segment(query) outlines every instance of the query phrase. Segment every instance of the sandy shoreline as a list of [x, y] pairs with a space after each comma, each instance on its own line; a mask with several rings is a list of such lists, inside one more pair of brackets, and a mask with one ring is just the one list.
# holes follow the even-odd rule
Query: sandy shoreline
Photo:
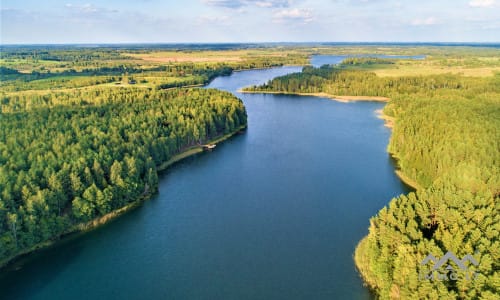
[[394, 117], [386, 116], [388, 115], [384, 114], [383, 109], [380, 109], [375, 111], [377, 115], [378, 118], [384, 120], [384, 126], [385, 126], [392, 129], [394, 127], [395, 119]]
[[346, 103], [354, 101], [369, 101], [384, 102], [388, 102], [390, 99], [386, 97], [376, 96], [344, 96], [334, 95], [327, 93], [322, 92], [318, 93], [291, 93], [287, 92], [265, 91], [248, 91], [241, 89], [237, 91], [241, 93], [258, 94], [270, 94], [285, 95], [308, 96], [328, 98], [336, 101]]

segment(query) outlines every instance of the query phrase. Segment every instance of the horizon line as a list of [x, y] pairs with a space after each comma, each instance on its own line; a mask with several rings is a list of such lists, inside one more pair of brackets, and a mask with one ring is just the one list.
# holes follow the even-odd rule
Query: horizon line
[[454, 42], [444, 41], [435, 42], [429, 41], [299, 41], [301, 42], [293, 41], [281, 41], [277, 42], [272, 42], [114, 42], [110, 43], [102, 42], [79, 42], [57, 43], [0, 43], [0, 47], [7, 46], [117, 46], [124, 45], [122, 46], [131, 45], [249, 45], [284, 44], [304, 44], [327, 45], [333, 45], [337, 44], [342, 45], [353, 45], [357, 44], [372, 45], [421, 45], [430, 45], [434, 44], [449, 45], [500, 45], [500, 41], [496, 42], [480, 42], [452, 41]]

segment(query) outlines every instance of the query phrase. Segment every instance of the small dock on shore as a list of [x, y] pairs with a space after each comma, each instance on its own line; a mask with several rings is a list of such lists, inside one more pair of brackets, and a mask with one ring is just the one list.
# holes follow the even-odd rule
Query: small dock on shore
[[216, 144], [206, 144], [202, 146], [203, 150], [208, 151], [213, 150], [216, 146]]

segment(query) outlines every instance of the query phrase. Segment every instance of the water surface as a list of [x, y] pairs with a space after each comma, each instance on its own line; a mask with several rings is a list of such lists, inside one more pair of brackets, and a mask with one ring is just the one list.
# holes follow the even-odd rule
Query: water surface
[[[384, 105], [376, 102], [342, 103], [320, 98], [236, 93], [245, 103], [249, 117], [248, 131], [217, 146], [214, 151], [189, 158], [162, 173], [158, 195], [137, 209], [92, 232], [74, 237], [17, 263], [0, 275], [0, 299], [371, 299], [356, 271], [352, 256], [356, 244], [367, 232], [368, 220], [393, 197], [407, 191], [394, 174], [393, 166], [386, 152], [390, 132], [373, 112]], [[208, 86], [235, 92], [241, 87], [264, 82], [276, 76], [301, 70], [295, 66], [274, 69], [237, 72], [230, 76], [216, 79]]]

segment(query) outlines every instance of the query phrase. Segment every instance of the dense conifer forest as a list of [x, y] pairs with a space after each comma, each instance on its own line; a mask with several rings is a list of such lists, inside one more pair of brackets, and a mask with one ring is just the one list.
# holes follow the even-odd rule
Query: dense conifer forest
[[[456, 299], [496, 299], [500, 293], [500, 122], [500, 74], [483, 78], [449, 74], [390, 77], [380, 77], [369, 71], [350, 68], [357, 65], [388, 64], [388, 61], [350, 59], [339, 66], [305, 67], [303, 72], [277, 78], [261, 86], [248, 87], [248, 91], [295, 93], [327, 93], [333, 95], [382, 96], [391, 98], [384, 110], [385, 116], [394, 120], [394, 126], [388, 150], [396, 160], [402, 175], [418, 189], [414, 192], [395, 198], [375, 216], [370, 220], [369, 233], [356, 248], [355, 260], [359, 270], [366, 283], [383, 299]], [[448, 280], [429, 278], [430, 267], [421, 263], [427, 255], [431, 254], [438, 258], [443, 256], [449, 251], [461, 259], [470, 253], [477, 261], [479, 266], [468, 264], [467, 272], [444, 271]], [[456, 280], [449, 280], [450, 275], [457, 276]]]
[[[177, 89], [162, 91], [133, 88], [102, 88], [89, 90], [77, 90], [72, 93], [49, 94], [48, 98], [33, 96], [15, 102], [13, 112], [1, 114], [0, 125], [0, 262], [37, 244], [55, 238], [81, 224], [125, 206], [156, 191], [157, 185], [157, 166], [189, 147], [203, 143], [215, 137], [233, 132], [246, 124], [246, 113], [242, 102], [229, 93], [215, 90], [195, 89]], [[9, 106], [11, 98], [5, 97], [4, 106]], [[18, 103], [25, 103], [27, 107], [19, 107]]]

